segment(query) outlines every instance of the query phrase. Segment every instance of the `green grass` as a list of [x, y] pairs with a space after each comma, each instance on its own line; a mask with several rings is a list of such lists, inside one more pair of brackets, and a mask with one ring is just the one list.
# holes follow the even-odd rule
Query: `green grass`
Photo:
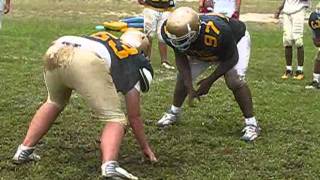
[[[306, 79], [302, 81], [284, 81], [280, 79], [284, 66], [281, 26], [249, 23], [248, 27], [252, 38], [252, 54], [247, 79], [253, 94], [256, 115], [263, 129], [261, 136], [255, 143], [248, 144], [240, 140], [242, 124], [242, 115], [231, 93], [226, 87], [223, 81], [218, 81], [212, 88], [209, 95], [193, 108], [184, 105], [184, 112], [178, 125], [162, 130], [156, 128], [155, 123], [170, 104], [174, 87], [175, 73], [171, 71], [165, 71], [159, 67], [159, 56], [154, 45], [152, 63], [156, 72], [155, 81], [149, 93], [143, 95], [142, 113], [145, 120], [147, 134], [159, 158], [159, 162], [155, 165], [144, 162], [131, 132], [128, 132], [122, 146], [119, 161], [124, 167], [142, 179], [246, 179], [319, 179], [320, 165], [320, 127], [319, 123], [320, 111], [320, 91], [305, 91], [304, 86], [312, 77], [313, 60], [317, 50], [312, 45], [310, 32], [306, 25], [305, 38], [305, 67]], [[37, 151], [43, 159], [39, 162], [19, 166], [12, 164], [10, 160], [25, 134], [31, 117], [46, 97], [46, 90], [43, 82], [41, 58], [51, 41], [60, 36], [68, 34], [80, 35], [93, 33], [96, 24], [114, 16], [110, 15], [95, 15], [104, 10], [100, 6], [125, 12], [128, 3], [124, 1], [107, 2], [102, 1], [57, 1], [27, 0], [14, 2], [14, 11], [4, 19], [3, 28], [0, 32], [0, 169], [0, 180], [25, 179], [39, 180], [48, 179], [100, 179], [100, 159], [99, 146], [96, 142], [104, 124], [90, 119], [90, 111], [81, 98], [74, 96], [70, 103], [45, 137], [39, 143]], [[244, 7], [261, 6], [261, 1], [246, 0], [242, 2]], [[273, 13], [273, 5], [278, 6], [279, 1], [269, 1], [266, 6]], [[129, 7], [137, 13], [141, 10], [136, 4]], [[170, 59], [173, 60], [173, 55], [170, 50]], [[261, 12], [256, 7], [254, 12]], [[72, 2], [80, 4], [75, 6]], [[190, 4], [196, 8], [195, 3]], [[76, 13], [80, 11], [86, 14]], [[73, 13], [68, 14], [72, 9]]]

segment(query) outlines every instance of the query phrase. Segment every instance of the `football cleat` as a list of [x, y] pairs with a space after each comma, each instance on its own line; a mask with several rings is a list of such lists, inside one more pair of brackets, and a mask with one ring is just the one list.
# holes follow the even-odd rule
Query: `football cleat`
[[305, 85], [305, 89], [320, 89], [320, 83], [316, 81], [313, 81], [306, 86]]
[[257, 126], [253, 125], [249, 124], [251, 125], [246, 125], [242, 131], [245, 134], [240, 138], [243, 140], [248, 142], [252, 141], [256, 139], [260, 133], [261, 129], [257, 124]]
[[20, 145], [17, 150], [12, 160], [16, 164], [20, 164], [25, 163], [31, 161], [39, 161], [41, 159], [40, 156], [34, 153], [35, 148], [33, 147], [24, 147], [21, 145]]
[[291, 70], [286, 70], [284, 74], [284, 75], [281, 76], [281, 79], [287, 79], [294, 74], [293, 73]]
[[167, 61], [164, 61], [161, 63], [162, 67], [163, 67], [170, 70], [174, 70], [176, 68]]
[[105, 163], [101, 166], [102, 170], [102, 176], [107, 179], [120, 180], [138, 180], [138, 177], [135, 176], [130, 173], [124, 169], [120, 167], [117, 161], [110, 161], [106, 163]]
[[160, 127], [164, 127], [169, 126], [177, 122], [179, 117], [179, 114], [175, 113], [174, 113], [170, 110], [167, 112], [165, 112], [161, 119], [157, 122], [157, 126]]
[[304, 79], [304, 75], [303, 71], [301, 71], [297, 70], [295, 76], [293, 78], [297, 80], [303, 80]]

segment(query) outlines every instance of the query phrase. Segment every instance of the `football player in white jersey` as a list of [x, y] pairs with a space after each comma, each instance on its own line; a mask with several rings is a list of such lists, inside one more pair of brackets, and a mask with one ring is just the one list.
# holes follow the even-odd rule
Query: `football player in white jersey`
[[[149, 61], [142, 52], [146, 52], [149, 45], [148, 39], [145, 34], [138, 31], [131, 31], [124, 34], [121, 40], [106, 32], [99, 32], [89, 36], [80, 37], [78, 36], [64, 36], [56, 40], [47, 51], [44, 57], [44, 78], [48, 93], [48, 98], [36, 112], [31, 122], [27, 133], [22, 143], [18, 148], [13, 158], [14, 163], [19, 164], [34, 160], [40, 160], [40, 156], [34, 153], [35, 147], [38, 142], [48, 131], [53, 123], [67, 104], [73, 91], [77, 92], [82, 96], [93, 111], [95, 119], [105, 122], [105, 126], [102, 132], [100, 142], [101, 155], [102, 163], [101, 168], [103, 177], [110, 178], [139, 179], [120, 167], [117, 161], [119, 149], [128, 123], [125, 114], [121, 109], [120, 102], [117, 92], [121, 92], [125, 98], [128, 119], [130, 125], [144, 155], [151, 161], [157, 160], [149, 144], [145, 135], [142, 121], [140, 115], [140, 91], [147, 92], [152, 79], [153, 71]], [[92, 123], [96, 123], [100, 121], [92, 121]]]
[[[309, 5], [309, 0], [283, 0], [283, 2], [275, 13], [275, 18], [279, 18], [281, 11], [283, 12], [283, 45], [285, 49], [286, 70], [285, 71], [281, 78], [283, 79], [287, 79], [292, 76], [297, 80], [302, 80], [304, 77], [303, 71], [304, 59], [303, 35], [304, 29], [304, 24], [305, 12]], [[294, 77], [293, 74], [292, 62], [293, 50], [293, 46], [295, 46], [297, 50], [297, 58], [298, 64]]]
[[10, 4], [11, 6], [10, 0], [0, 0], [0, 30], [2, 26], [2, 15], [5, 14], [9, 13], [10, 9]]
[[[239, 19], [240, 11], [241, 0], [199, 0], [199, 8], [201, 13], [205, 13], [212, 12], [222, 14], [230, 18], [234, 18]], [[213, 7], [210, 7], [211, 6]]]

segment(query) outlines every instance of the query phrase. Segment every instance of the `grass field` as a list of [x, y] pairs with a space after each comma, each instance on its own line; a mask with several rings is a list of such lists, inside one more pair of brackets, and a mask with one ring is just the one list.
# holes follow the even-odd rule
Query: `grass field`
[[[320, 91], [308, 91], [304, 89], [305, 84], [311, 80], [314, 55], [316, 51], [312, 44], [310, 31], [306, 25], [305, 38], [305, 69], [306, 79], [302, 81], [284, 81], [280, 79], [284, 66], [281, 25], [247, 23], [252, 39], [252, 54], [247, 79], [253, 94], [256, 115], [263, 129], [261, 136], [255, 143], [247, 143], [240, 141], [242, 125], [242, 115], [231, 93], [226, 87], [223, 81], [218, 81], [212, 88], [209, 95], [193, 108], [186, 106], [179, 124], [164, 130], [157, 129], [155, 123], [170, 104], [175, 81], [175, 72], [164, 70], [159, 67], [159, 56], [155, 45], [152, 63], [156, 72], [155, 81], [149, 94], [143, 94], [143, 106], [142, 111], [146, 126], [146, 132], [159, 158], [159, 162], [155, 164], [144, 162], [130, 130], [123, 142], [119, 162], [127, 169], [142, 179], [167, 179], [171, 180], [180, 179], [196, 180], [213, 179], [320, 179], [320, 126], [319, 122], [320, 112]], [[41, 57], [53, 39], [63, 35], [81, 35], [93, 33], [95, 25], [108, 19], [117, 19], [116, 15], [107, 12], [113, 11], [124, 13], [141, 11], [141, 7], [136, 4], [122, 0], [115, 1], [95, 0], [86, 1], [76, 0], [15, 0], [12, 13], [4, 18], [3, 28], [0, 32], [0, 180], [27, 179], [37, 180], [58, 179], [100, 179], [100, 155], [97, 140], [104, 124], [93, 121], [90, 117], [90, 111], [81, 98], [74, 96], [70, 103], [46, 136], [39, 144], [37, 151], [43, 159], [39, 162], [19, 166], [12, 164], [10, 160], [25, 134], [31, 117], [35, 111], [46, 98], [46, 90], [43, 82]], [[273, 13], [281, 0], [270, 0], [262, 6], [262, 0], [243, 0], [242, 12], [266, 12]], [[195, 7], [198, 5], [194, 2], [178, 4]], [[172, 51], [169, 58], [173, 60]]]

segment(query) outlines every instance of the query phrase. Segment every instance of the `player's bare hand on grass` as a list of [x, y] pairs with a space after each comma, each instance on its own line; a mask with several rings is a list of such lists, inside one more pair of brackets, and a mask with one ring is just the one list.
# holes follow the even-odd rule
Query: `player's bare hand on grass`
[[151, 162], [154, 163], [158, 161], [158, 160], [153, 152], [150, 147], [143, 149], [144, 156]]
[[209, 91], [213, 83], [211, 79], [210, 78], [206, 78], [204, 79], [199, 81], [197, 84], [199, 87], [197, 91], [196, 90], [195, 98], [199, 98], [201, 96], [208, 94]]

